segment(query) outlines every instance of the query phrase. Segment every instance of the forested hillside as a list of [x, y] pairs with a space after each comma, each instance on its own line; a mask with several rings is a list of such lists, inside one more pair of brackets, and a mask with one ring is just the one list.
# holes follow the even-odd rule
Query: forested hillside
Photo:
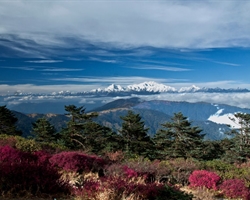
[[[19, 113], [13, 113], [4, 106], [0, 106], [0, 171], [1, 175], [0, 190], [3, 197], [7, 194], [12, 197], [13, 188], [17, 197], [37, 196], [55, 196], [59, 198], [66, 198], [72, 196], [83, 199], [96, 199], [101, 200], [104, 196], [111, 200], [123, 199], [124, 195], [131, 199], [154, 199], [167, 197], [174, 200], [184, 199], [191, 200], [193, 195], [185, 192], [187, 188], [194, 194], [200, 196], [239, 198], [248, 199], [250, 194], [249, 185], [249, 156], [250, 142], [249, 138], [250, 114], [238, 113], [234, 115], [239, 121], [240, 129], [232, 129], [231, 133], [232, 137], [216, 141], [206, 140], [201, 128], [195, 125], [185, 116], [180, 112], [176, 113], [167, 120], [161, 123], [159, 128], [154, 135], [149, 135], [149, 128], [139, 113], [129, 108], [113, 109], [97, 112], [86, 112], [85, 108], [69, 104], [65, 109], [65, 116], [32, 114], [23, 119], [32, 123], [29, 138], [21, 137], [22, 133], [18, 128], [18, 115], [24, 115]], [[118, 127], [116, 132], [107, 126], [98, 123], [95, 119], [104, 114], [108, 118], [120, 119], [122, 123], [113, 125]], [[142, 110], [142, 114], [150, 116], [149, 124], [158, 119], [156, 116], [163, 117], [159, 111]], [[63, 124], [63, 127], [54, 127], [51, 122]], [[43, 173], [47, 176], [39, 176]], [[195, 188], [206, 188], [201, 190]], [[114, 113], [119, 115], [109, 115]]]

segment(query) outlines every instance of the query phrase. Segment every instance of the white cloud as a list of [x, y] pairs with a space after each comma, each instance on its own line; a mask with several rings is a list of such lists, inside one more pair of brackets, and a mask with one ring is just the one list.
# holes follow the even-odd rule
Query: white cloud
[[34, 63], [53, 63], [64, 62], [61, 60], [35, 60], [33, 61], [27, 61], [25, 62]]
[[82, 71], [85, 69], [81, 69], [67, 68], [61, 68], [57, 67], [59, 68], [48, 68], [40, 70], [42, 71], [57, 72], [74, 71]]
[[191, 69], [184, 68], [174, 67], [166, 66], [150, 65], [152, 66], [148, 65], [145, 65], [141, 66], [133, 66], [128, 68], [132, 68], [137, 69], [148, 70], [152, 70], [150, 69], [156, 70], [171, 71], [179, 72], [184, 71], [191, 71]]
[[178, 101], [184, 101], [193, 103], [198, 102], [203, 102], [221, 104], [225, 104], [233, 106], [235, 106], [243, 108], [250, 108], [250, 93], [183, 93], [179, 94], [173, 93], [164, 93], [166, 94], [153, 95], [149, 95], [145, 96], [145, 95], [140, 96], [138, 95], [133, 95], [143, 99], [150, 100], [157, 100]]
[[36, 43], [51, 46], [65, 46], [70, 45], [60, 40], [60, 37], [69, 36], [86, 40], [109, 43], [119, 47], [143, 46], [164, 47], [191, 48], [210, 48], [219, 47], [250, 46], [250, 25], [249, 21], [250, 17], [250, 1], [214, 1], [210, 0], [200, 1], [193, 0], [189, 1], [105, 1], [37, 1], [14, 0], [16, 1], [0, 1], [0, 34], [17, 34], [23, 38], [35, 41]]

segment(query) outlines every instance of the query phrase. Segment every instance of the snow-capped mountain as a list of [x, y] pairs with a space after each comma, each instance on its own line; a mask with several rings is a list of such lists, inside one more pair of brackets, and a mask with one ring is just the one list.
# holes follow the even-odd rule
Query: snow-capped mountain
[[196, 92], [202, 89], [194, 85], [190, 86], [192, 87], [183, 87], [179, 89], [180, 94], [181, 93], [186, 92]]
[[140, 92], [140, 91], [155, 92], [176, 92], [177, 90], [175, 88], [162, 84], [157, 83], [153, 81], [149, 81], [151, 82], [145, 82], [138, 84], [129, 85], [127, 86], [127, 90], [131, 91], [135, 91]]
[[111, 84], [111, 85], [104, 89], [104, 91], [109, 92], [122, 92], [127, 90], [123, 87], [119, 85]]
[[225, 89], [217, 87], [215, 88], [207, 88], [205, 87], [201, 88], [195, 85], [193, 85], [189, 87], [183, 87], [178, 90], [176, 88], [166, 85], [158, 83], [153, 81], [148, 81], [150, 82], [144, 82], [142, 83], [129, 85], [125, 87], [123, 87], [119, 85], [112, 84], [106, 88], [102, 89], [99, 88], [97, 89], [92, 90], [88, 93], [124, 93], [128, 94], [135, 93], [137, 94], [144, 93], [148, 94], [153, 93], [195, 93], [199, 92], [212, 93], [228, 93], [239, 92], [237, 93], [246, 92], [250, 92], [250, 90], [246, 89], [236, 88], [237, 89], [230, 88], [232, 89]]

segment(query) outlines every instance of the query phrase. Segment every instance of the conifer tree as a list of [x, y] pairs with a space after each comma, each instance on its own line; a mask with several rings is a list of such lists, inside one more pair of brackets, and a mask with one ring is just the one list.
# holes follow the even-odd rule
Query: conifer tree
[[122, 125], [122, 129], [119, 131], [125, 143], [125, 147], [124, 149], [127, 153], [131, 153], [139, 155], [148, 156], [149, 152], [150, 151], [152, 146], [152, 142], [150, 138], [147, 133], [149, 129], [145, 127], [145, 123], [141, 119], [140, 115], [139, 114], [135, 114], [133, 111], [129, 110], [126, 116], [120, 116], [123, 121]]
[[15, 135], [22, 135], [22, 132], [18, 130], [17, 129], [16, 124], [18, 120], [10, 110], [6, 106], [0, 106], [0, 134]]
[[35, 140], [39, 142], [52, 142], [56, 141], [56, 130], [54, 126], [50, 124], [50, 122], [45, 118], [41, 118], [36, 121], [36, 122], [32, 124], [32, 133], [35, 137]]
[[202, 130], [197, 127], [192, 127], [191, 124], [184, 115], [180, 112], [178, 113], [174, 113], [174, 115], [171, 122], [167, 122], [162, 125], [163, 129], [160, 129], [155, 136], [154, 140], [157, 149], [160, 156], [164, 157], [165, 156], [175, 158], [181, 157], [185, 158], [194, 157], [200, 157], [202, 140], [204, 135], [199, 134]]
[[[87, 137], [93, 133], [91, 128], [95, 122], [93, 122], [93, 118], [98, 117], [97, 113], [86, 113], [85, 110], [86, 110], [83, 106], [77, 107], [74, 105], [69, 105], [64, 107], [67, 112], [66, 115], [71, 118], [67, 124], [67, 126], [62, 132], [61, 144], [62, 143], [66, 146], [73, 149], [87, 149], [87, 148], [89, 137]], [[95, 131], [99, 131], [97, 128]]]
[[235, 137], [232, 139], [234, 142], [232, 147], [231, 145], [230, 152], [230, 153], [226, 154], [230, 157], [233, 157], [234, 155], [234, 158], [230, 158], [239, 161], [245, 161], [248, 156], [249, 158], [250, 152], [250, 114], [246, 113], [237, 113], [233, 116], [235, 116], [235, 118], [229, 118], [240, 128], [233, 128], [230, 134], [231, 134]]

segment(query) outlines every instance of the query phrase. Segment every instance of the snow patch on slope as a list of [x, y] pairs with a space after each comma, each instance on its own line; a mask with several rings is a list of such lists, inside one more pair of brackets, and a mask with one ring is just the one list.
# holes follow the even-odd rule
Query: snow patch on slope
[[[220, 115], [223, 111], [225, 109], [219, 109], [215, 114], [210, 116], [208, 119], [210, 121], [214, 122], [218, 124], [226, 124], [231, 126], [229, 127], [236, 128], [240, 128], [239, 124], [236, 122], [238, 122], [237, 118], [235, 118], [234, 114], [230, 113], [224, 114], [225, 115]], [[231, 120], [232, 118], [235, 119], [235, 122]]]

